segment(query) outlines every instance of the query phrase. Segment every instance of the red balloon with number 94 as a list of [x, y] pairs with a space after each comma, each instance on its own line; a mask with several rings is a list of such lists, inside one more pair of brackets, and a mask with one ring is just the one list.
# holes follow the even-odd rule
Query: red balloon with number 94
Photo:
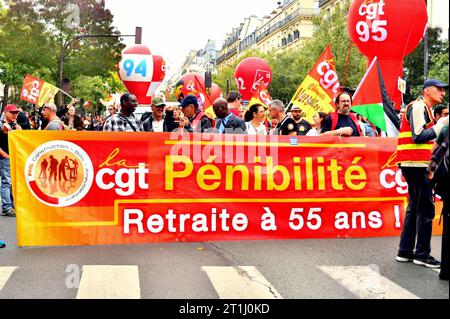
[[125, 50], [122, 55], [122, 59], [119, 65], [119, 76], [122, 81], [129, 92], [137, 96], [139, 104], [150, 104], [153, 96], [156, 90], [164, 80], [166, 72], [166, 64], [164, 60], [161, 56], [153, 55], [147, 47], [141, 45], [137, 45]]

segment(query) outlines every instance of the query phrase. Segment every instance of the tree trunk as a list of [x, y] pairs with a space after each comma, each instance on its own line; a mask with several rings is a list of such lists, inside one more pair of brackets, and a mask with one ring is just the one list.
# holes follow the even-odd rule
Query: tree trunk
[[4, 107], [8, 104], [9, 94], [9, 84], [4, 84], [4, 95], [2, 109], [2, 111]]
[[[63, 73], [65, 49], [64, 43], [61, 47], [61, 50], [60, 55], [58, 59], [58, 88], [63, 89]], [[63, 97], [61, 92], [59, 91], [57, 94], [57, 105], [58, 107], [62, 107], [63, 103]]]

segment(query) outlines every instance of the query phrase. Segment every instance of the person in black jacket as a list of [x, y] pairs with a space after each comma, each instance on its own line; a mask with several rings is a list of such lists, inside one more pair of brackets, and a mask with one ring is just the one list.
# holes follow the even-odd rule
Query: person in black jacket
[[22, 130], [31, 130], [31, 124], [29, 119], [25, 112], [24, 113], [22, 108], [19, 108], [20, 112], [18, 115], [17, 121], [17, 125], [18, 124], [21, 126]]
[[197, 98], [193, 95], [188, 95], [182, 100], [181, 104], [182, 112], [185, 118], [189, 119], [189, 124], [180, 117], [180, 126], [184, 126], [184, 130], [190, 132], [204, 133], [209, 130], [213, 127], [212, 121], [204, 112], [199, 109], [199, 104]]
[[167, 121], [164, 117], [164, 109], [166, 105], [162, 98], [158, 97], [154, 97], [152, 101], [151, 107], [153, 112], [148, 112], [143, 114], [140, 121], [143, 121], [143, 130], [146, 132], [170, 132]]
[[228, 107], [228, 101], [222, 98], [219, 98], [214, 102], [213, 107], [214, 111], [217, 117], [216, 126], [217, 132], [220, 134], [247, 134], [246, 126], [244, 121], [240, 118], [231, 113]]

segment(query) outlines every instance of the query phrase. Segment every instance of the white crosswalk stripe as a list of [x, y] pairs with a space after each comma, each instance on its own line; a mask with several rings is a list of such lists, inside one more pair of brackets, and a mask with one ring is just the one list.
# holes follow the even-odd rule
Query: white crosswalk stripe
[[361, 299], [418, 299], [420, 298], [381, 275], [376, 266], [319, 266], [318, 268], [320, 269]]
[[13, 272], [18, 268], [16, 267], [0, 267], [0, 291], [1, 291], [11, 276]]
[[[139, 269], [137, 265], [126, 266], [96, 265], [83, 265], [83, 271], [76, 296], [77, 299], [141, 299], [141, 286], [139, 274]], [[220, 299], [282, 299], [283, 297], [272, 284], [254, 266], [223, 267], [203, 266], [199, 271], [205, 272], [211, 284]], [[419, 299], [419, 297], [383, 276], [374, 264], [367, 266], [318, 266], [319, 269], [345, 289], [349, 290], [355, 296], [362, 299]], [[0, 293], [4, 289], [7, 282], [11, 280], [12, 274], [20, 267], [0, 267]], [[440, 269], [432, 269], [433, 273], [439, 273]], [[148, 285], [152, 283], [145, 282], [141, 284]], [[13, 280], [21, 279], [17, 276]]]
[[84, 266], [81, 280], [76, 299], [141, 299], [138, 266], [91, 266]]
[[282, 299], [282, 296], [278, 292], [255, 267], [250, 267], [241, 266], [237, 267], [202, 267], [202, 270], [206, 272], [220, 299]]

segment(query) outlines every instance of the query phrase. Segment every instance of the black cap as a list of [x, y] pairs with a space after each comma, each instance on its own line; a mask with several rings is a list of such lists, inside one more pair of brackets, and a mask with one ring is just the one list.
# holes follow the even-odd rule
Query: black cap
[[188, 95], [183, 99], [181, 103], [181, 107], [183, 108], [187, 106], [192, 104], [196, 107], [198, 107], [198, 102], [197, 98], [193, 95]]
[[425, 89], [429, 87], [434, 86], [438, 88], [448, 88], [449, 85], [441, 82], [439, 80], [435, 79], [428, 79], [424, 82], [423, 89]]

